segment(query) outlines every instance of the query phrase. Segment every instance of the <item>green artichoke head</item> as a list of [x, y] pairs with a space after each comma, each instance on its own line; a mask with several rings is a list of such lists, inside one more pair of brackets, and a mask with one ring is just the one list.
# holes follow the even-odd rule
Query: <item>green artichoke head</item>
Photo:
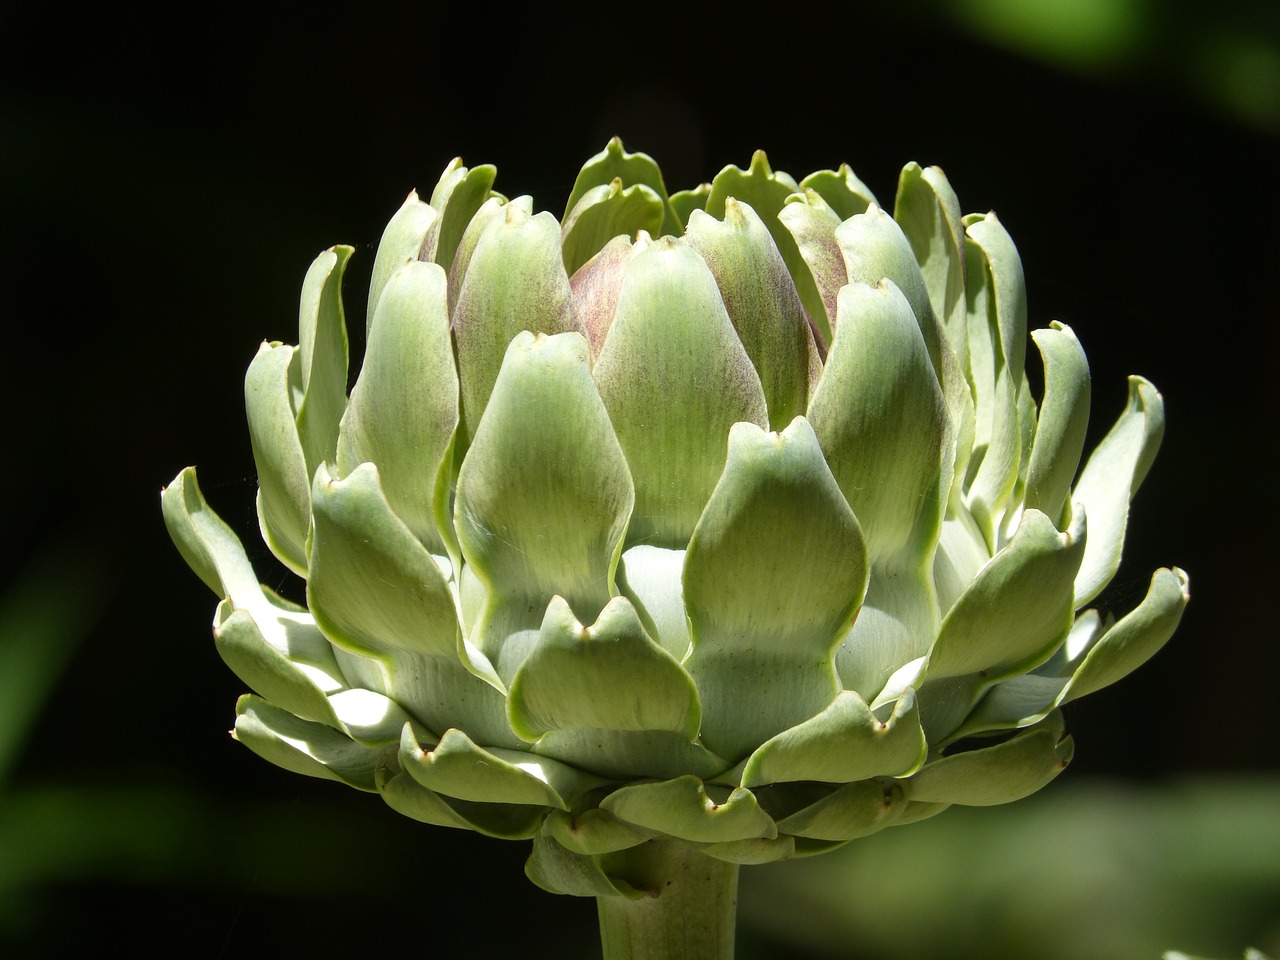
[[1181, 570], [1158, 569], [1144, 601], [1118, 621], [1087, 608], [1118, 569], [1131, 498], [1145, 477], [1164, 431], [1161, 394], [1137, 376], [1116, 425], [1082, 462], [1091, 391], [1084, 350], [1061, 322], [1031, 333], [1044, 365], [1043, 396], [1033, 397], [1024, 373], [1027, 327], [1022, 264], [995, 214], [965, 215], [941, 170], [904, 167], [890, 214], [846, 166], [796, 179], [771, 169], [763, 153], [694, 190], [669, 195], [656, 163], [615, 140], [581, 169], [562, 219], [494, 192], [495, 168], [449, 165], [427, 203], [412, 193], [387, 226], [373, 263], [363, 363], [351, 394], [341, 284], [350, 247], [322, 252], [303, 280], [298, 344], [263, 343], [244, 381], [262, 535], [275, 556], [307, 582], [305, 609], [261, 586], [236, 535], [208, 507], [189, 467], [163, 492], [164, 519], [183, 557], [220, 598], [213, 633], [221, 656], [253, 691], [238, 703], [234, 737], [278, 766], [378, 793], [395, 810], [425, 822], [534, 841], [529, 876], [552, 891], [594, 895], [621, 891], [607, 857], [660, 836], [738, 864], [812, 853], [958, 805], [1011, 802], [1046, 785], [1072, 757], [1058, 707], [1130, 673], [1170, 638], [1189, 596]]

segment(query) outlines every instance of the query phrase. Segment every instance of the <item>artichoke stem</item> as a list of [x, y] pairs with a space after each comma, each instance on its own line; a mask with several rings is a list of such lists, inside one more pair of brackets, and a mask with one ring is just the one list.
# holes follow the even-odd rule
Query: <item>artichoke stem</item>
[[729, 960], [733, 959], [739, 865], [716, 860], [679, 841], [656, 839], [607, 857], [606, 872], [646, 893], [636, 900], [615, 896], [597, 898], [604, 960]]

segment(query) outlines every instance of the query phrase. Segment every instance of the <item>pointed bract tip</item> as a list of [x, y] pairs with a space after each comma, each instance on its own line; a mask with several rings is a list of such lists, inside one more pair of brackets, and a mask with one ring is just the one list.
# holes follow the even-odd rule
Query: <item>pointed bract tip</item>
[[746, 223], [746, 216], [743, 208], [744, 204], [734, 197], [730, 196], [725, 200], [724, 221], [722, 222], [728, 223], [732, 222], [735, 226], [740, 226]]

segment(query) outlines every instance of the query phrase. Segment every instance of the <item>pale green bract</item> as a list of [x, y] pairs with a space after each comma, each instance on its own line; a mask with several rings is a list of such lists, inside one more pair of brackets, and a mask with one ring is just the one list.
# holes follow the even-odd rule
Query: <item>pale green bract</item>
[[451, 164], [426, 203], [412, 193], [388, 225], [373, 264], [364, 362], [350, 397], [341, 283], [350, 248], [336, 247], [318, 256], [303, 282], [299, 346], [263, 343], [244, 381], [262, 534], [275, 556], [307, 581], [305, 610], [261, 586], [236, 535], [208, 508], [189, 467], [163, 493], [164, 518], [183, 557], [220, 598], [213, 633], [223, 659], [253, 691], [238, 703], [235, 738], [278, 766], [378, 793], [396, 811], [425, 822], [534, 841], [528, 875], [550, 891], [599, 896], [637, 892], [609, 869], [610, 854], [666, 837], [733, 864], [813, 854], [956, 805], [1015, 801], [1046, 785], [1072, 758], [1059, 707], [1124, 677], [1172, 635], [1189, 595], [1182, 570], [1158, 569], [1144, 600], [1118, 621], [1086, 608], [1118, 570], [1130, 501], [1149, 469], [1164, 430], [1161, 394], [1137, 376], [1116, 424], [1080, 467], [1090, 403], [1089, 367], [1073, 331], [1058, 322], [1031, 334], [1044, 363], [1043, 396], [1036, 401], [1024, 376], [1026, 309], [1021, 260], [996, 215], [965, 215], [940, 169], [906, 166], [890, 215], [846, 166], [795, 181], [756, 154], [747, 170], [727, 166], [708, 186], [669, 196], [656, 163], [614, 141], [581, 170], [563, 220], [493, 192], [494, 168]]

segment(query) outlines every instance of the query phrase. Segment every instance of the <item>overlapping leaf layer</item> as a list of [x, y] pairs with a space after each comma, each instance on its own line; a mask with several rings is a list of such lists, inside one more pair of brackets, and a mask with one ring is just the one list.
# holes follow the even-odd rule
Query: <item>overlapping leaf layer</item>
[[307, 581], [306, 610], [261, 587], [236, 536], [208, 507], [189, 467], [163, 493], [164, 518], [183, 557], [220, 598], [213, 633], [222, 657], [253, 691], [238, 703], [235, 737], [278, 766], [378, 793], [396, 810], [425, 822], [535, 841], [528, 875], [551, 890], [593, 896], [635, 893], [609, 871], [609, 855], [657, 837], [675, 837], [714, 857], [742, 864], [812, 853], [961, 804], [1007, 803], [1041, 788], [1071, 760], [1059, 706], [1118, 680], [1152, 655], [1173, 633], [1189, 595], [1181, 570], [1158, 569], [1144, 601], [1118, 621], [1085, 608], [1117, 572], [1131, 498], [1150, 468], [1164, 428], [1160, 394], [1143, 378], [1131, 378], [1129, 403], [1103, 441], [1084, 459], [1090, 372], [1073, 332], [1058, 322], [1031, 334], [1044, 362], [1043, 397], [1033, 397], [1024, 374], [1027, 323], [1021, 260], [995, 214], [965, 216], [940, 169], [906, 166], [890, 214], [846, 166], [793, 180], [757, 153], [746, 170], [727, 166], [709, 185], [669, 196], [656, 163], [614, 141], [582, 168], [562, 220], [494, 192], [495, 169], [451, 163], [427, 203], [412, 193], [387, 227], [373, 265], [363, 363], [351, 394], [341, 285], [349, 247], [321, 253], [303, 281], [298, 346], [265, 343], [246, 374], [246, 409], [258, 474], [261, 535], [278, 558]]

